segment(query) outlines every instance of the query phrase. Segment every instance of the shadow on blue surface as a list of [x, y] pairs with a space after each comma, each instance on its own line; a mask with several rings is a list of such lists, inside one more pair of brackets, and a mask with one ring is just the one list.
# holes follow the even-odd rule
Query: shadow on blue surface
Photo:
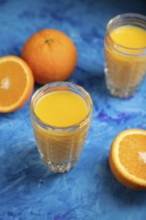
[[7, 161], [7, 163], [5, 163], [4, 181], [2, 185], [2, 189], [1, 192], [2, 194], [8, 192], [8, 194], [10, 189], [16, 190], [15, 189], [15, 185], [17, 189], [23, 187], [24, 189], [32, 185], [35, 189], [35, 187], [40, 187], [44, 182], [45, 181], [49, 181], [50, 178], [51, 180], [51, 184], [54, 178], [59, 178], [60, 175], [52, 173], [48, 169], [43, 163], [41, 159], [39, 158], [39, 154], [37, 148], [34, 144], [30, 147], [24, 143], [25, 144], [21, 144], [21, 151], [16, 150], [12, 152], [7, 152], [7, 153], [2, 159], [3, 161]]
[[107, 185], [108, 183], [108, 187], [106, 187], [105, 193], [109, 195], [111, 197], [118, 203], [125, 204], [125, 206], [127, 205], [131, 207], [137, 207], [138, 203], [139, 205], [141, 204], [142, 206], [145, 202], [146, 192], [143, 191], [133, 190], [124, 186], [116, 180], [116, 179], [113, 175], [110, 168], [109, 163], [109, 158], [107, 157], [104, 159], [106, 160], [102, 160], [101, 165], [103, 169], [103, 173], [105, 169], [106, 170], [106, 174], [105, 178], [102, 178], [103, 186]]

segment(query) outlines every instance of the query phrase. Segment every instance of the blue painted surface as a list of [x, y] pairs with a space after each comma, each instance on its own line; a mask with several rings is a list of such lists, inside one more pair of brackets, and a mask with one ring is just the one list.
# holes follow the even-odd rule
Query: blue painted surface
[[146, 220], [146, 192], [136, 192], [126, 188], [116, 181], [111, 172], [109, 167], [108, 158], [110, 146], [115, 136], [121, 131], [125, 129], [134, 127], [146, 129], [146, 79], [142, 84], [139, 90], [133, 97], [126, 99], [118, 99], [110, 96], [106, 89], [103, 71], [103, 40], [107, 21], [112, 17], [118, 14], [128, 12], [138, 12], [146, 15], [146, 2], [141, 0], [137, 1], [118, 1], [114, 0], [108, 1], [95, 1], [91, 0], [79, 1], [68, 0], [64, 1], [30, 0], [21, 1], [17, 0], [0, 0], [0, 56], [11, 54], [20, 55], [22, 46], [27, 39], [35, 32], [41, 29], [48, 28], [58, 29], [64, 32], [70, 36], [76, 44], [79, 56], [77, 68], [72, 76], [69, 80], [81, 85], [90, 92], [94, 103], [93, 114], [93, 120], [90, 131], [78, 164], [68, 174], [53, 174], [49, 172], [42, 162], [37, 151], [30, 119], [29, 107], [30, 101], [22, 108], [13, 114], [0, 114], [0, 220], [99, 220], [110, 220], [114, 219], [123, 220]]

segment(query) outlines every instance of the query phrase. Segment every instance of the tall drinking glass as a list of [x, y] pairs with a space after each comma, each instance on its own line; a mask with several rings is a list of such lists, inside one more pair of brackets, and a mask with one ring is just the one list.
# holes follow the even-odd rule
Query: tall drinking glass
[[[38, 149], [43, 160], [50, 170], [56, 172], [60, 172], [62, 173], [70, 170], [76, 163], [78, 159], [87, 135], [88, 131], [91, 121], [92, 105], [92, 101], [90, 95], [81, 87], [75, 84], [67, 82], [58, 82], [54, 83], [48, 84], [37, 90], [35, 94], [33, 95], [31, 103], [31, 115], [32, 123], [38, 147]], [[87, 108], [87, 113], [85, 117], [80, 121], [76, 124], [73, 123], [72, 125], [66, 127], [54, 126], [45, 122], [40, 119], [40, 115], [37, 115], [35, 110], [37, 105], [41, 99], [45, 97], [46, 95], [51, 94], [56, 92], [61, 93], [65, 91], [66, 92], [72, 93], [80, 97], [85, 104]], [[78, 104], [74, 107], [78, 109]], [[49, 105], [47, 108], [49, 109]]]
[[[120, 97], [127, 97], [133, 95], [139, 85], [144, 77], [146, 69], [146, 16], [135, 14], [128, 13], [121, 15], [117, 16], [110, 20], [107, 26], [105, 38], [104, 42], [105, 52], [105, 68], [106, 84], [108, 89], [112, 95]], [[143, 39], [143, 44], [142, 42]]]

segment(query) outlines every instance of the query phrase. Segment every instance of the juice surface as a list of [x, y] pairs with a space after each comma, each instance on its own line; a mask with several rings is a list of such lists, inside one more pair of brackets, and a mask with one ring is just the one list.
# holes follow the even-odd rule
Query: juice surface
[[39, 119], [44, 122], [44, 123], [52, 126], [61, 127], [66, 127], [74, 125], [80, 122], [86, 117], [88, 113], [88, 109], [87, 105], [83, 99], [78, 95], [72, 92], [68, 91], [59, 91], [55, 92], [52, 92], [42, 97], [37, 103], [35, 107], [35, 112]]
[[111, 38], [118, 44], [120, 44], [122, 46], [135, 49], [137, 48], [141, 48], [146, 47], [146, 31], [141, 28], [139, 28], [135, 26], [129, 25], [124, 25], [126, 26], [122, 26], [115, 29], [110, 33]]

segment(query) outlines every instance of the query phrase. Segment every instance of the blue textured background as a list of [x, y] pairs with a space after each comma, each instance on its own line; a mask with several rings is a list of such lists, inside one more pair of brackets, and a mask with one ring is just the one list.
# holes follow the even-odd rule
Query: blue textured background
[[81, 1], [70, 0], [66, 1], [28, 0], [23, 1], [15, 0], [0, 0], [0, 56], [11, 54], [20, 55], [22, 46], [27, 39], [35, 32], [41, 29], [50, 28], [58, 29], [69, 35], [73, 40], [77, 46], [79, 58], [77, 67], [73, 75], [69, 80], [81, 85], [90, 92], [94, 103], [93, 116], [93, 120], [89, 134], [85, 146], [78, 164], [68, 174], [53, 174], [49, 172], [42, 162], [37, 151], [30, 120], [30, 116], [29, 109], [30, 101], [21, 109], [14, 113], [0, 115], [0, 220], [99, 220], [146, 220], [146, 192], [136, 192], [126, 188], [116, 181], [111, 172], [109, 167], [108, 158], [110, 146], [115, 136], [121, 131], [128, 128], [136, 127], [146, 129], [146, 79], [135, 96], [124, 100], [115, 98], [109, 95], [106, 89], [103, 71], [103, 41], [106, 24], [110, 18], [118, 14], [128, 12], [138, 12], [146, 15], [146, 4], [145, 0], [131, 1], [101, 0], [97, 1], [89, 0]]

